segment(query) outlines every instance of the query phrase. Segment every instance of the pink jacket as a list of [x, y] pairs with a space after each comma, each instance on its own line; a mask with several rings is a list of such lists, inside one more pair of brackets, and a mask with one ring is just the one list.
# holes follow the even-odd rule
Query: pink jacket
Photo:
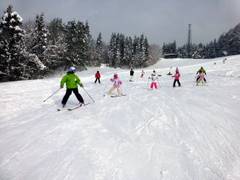
[[199, 80], [203, 80], [205, 78], [205, 74], [202, 72], [201, 72], [198, 77], [199, 77]]
[[174, 80], [179, 80], [180, 78], [180, 73], [178, 72], [177, 71], [173, 77], [176, 79]]
[[113, 79], [109, 79], [113, 82], [113, 86], [117, 88], [118, 88], [122, 85], [122, 81], [118, 78], [111, 78]]

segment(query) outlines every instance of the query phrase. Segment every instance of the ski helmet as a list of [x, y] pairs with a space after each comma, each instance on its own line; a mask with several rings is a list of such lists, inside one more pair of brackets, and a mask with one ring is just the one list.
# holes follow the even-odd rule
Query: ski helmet
[[118, 74], [115, 73], [114, 75], [114, 79], [117, 79], [118, 78]]
[[76, 70], [76, 68], [72, 66], [72, 68], [71, 66], [68, 70], [68, 72], [75, 72]]

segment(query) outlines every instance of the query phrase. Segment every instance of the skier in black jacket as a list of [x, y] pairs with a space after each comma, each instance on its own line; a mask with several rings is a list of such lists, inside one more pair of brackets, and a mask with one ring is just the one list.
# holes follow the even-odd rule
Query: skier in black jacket
[[133, 81], [134, 72], [132, 68], [130, 70], [130, 80], [128, 81]]

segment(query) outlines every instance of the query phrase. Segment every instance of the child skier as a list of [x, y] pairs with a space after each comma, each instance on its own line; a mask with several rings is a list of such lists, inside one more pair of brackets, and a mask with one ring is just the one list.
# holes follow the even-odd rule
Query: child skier
[[134, 72], [132, 68], [130, 70], [130, 80], [128, 81], [132, 82], [133, 80]]
[[84, 101], [81, 95], [79, 94], [78, 90], [78, 86], [79, 84], [82, 88], [83, 86], [83, 85], [80, 80], [78, 76], [75, 74], [76, 68], [74, 67], [70, 67], [67, 72], [67, 73], [62, 79], [60, 83], [60, 88], [63, 88], [65, 83], [66, 83], [66, 92], [62, 100], [62, 105], [64, 108], [67, 102], [69, 97], [72, 93], [73, 92], [78, 100], [80, 104], [84, 104]]
[[150, 85], [150, 88], [153, 89], [153, 88], [157, 89], [158, 88], [157, 83], [158, 77], [155, 70], [153, 70], [153, 72], [149, 78], [149, 79], [153, 80], [152, 81]]
[[223, 63], [224, 65], [227, 60], [227, 58], [225, 58], [223, 59]]
[[180, 80], [180, 73], [178, 69], [177, 67], [175, 73], [172, 77], [174, 77], [173, 87], [175, 87], [177, 81], [179, 88], [181, 85], [181, 84], [179, 80]]
[[197, 71], [196, 75], [197, 74], [196, 84], [197, 82], [198, 84], [199, 80], [203, 80], [206, 84], [206, 77], [205, 79], [206, 72], [204, 68], [202, 67]]
[[140, 78], [144, 78], [143, 77], [145, 73], [144, 70], [142, 70]]
[[172, 70], [172, 66], [169, 68], [169, 73], [168, 71], [167, 75], [172, 75], [171, 70]]
[[112, 93], [116, 88], [117, 92], [118, 96], [119, 96], [123, 95], [121, 91], [120, 90], [120, 86], [122, 85], [122, 81], [119, 79], [118, 74], [114, 74], [113, 78], [110, 79], [111, 82], [113, 82], [113, 84], [112, 88], [108, 91], [108, 95], [112, 95]]
[[99, 71], [97, 71], [95, 75], [96, 81], [95, 79], [95, 84], [98, 80], [99, 84], [102, 83], [100, 81], [101, 75]]
[[205, 75], [204, 72], [200, 72], [198, 75], [196, 84], [198, 87], [199, 83], [202, 83], [202, 86], [205, 82], [206, 83]]

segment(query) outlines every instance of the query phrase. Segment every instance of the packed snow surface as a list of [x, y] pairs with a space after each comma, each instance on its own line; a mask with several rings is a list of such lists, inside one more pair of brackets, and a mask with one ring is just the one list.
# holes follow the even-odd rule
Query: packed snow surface
[[[167, 60], [163, 59], [153, 66], [145, 69], [146, 74], [142, 80], [140, 77], [141, 69], [135, 71], [134, 82], [129, 82], [129, 70], [113, 69], [103, 66], [78, 73], [88, 93], [94, 98], [96, 102], [73, 111], [62, 110], [58, 112], [65, 89], [59, 90], [61, 91], [43, 104], [43, 100], [59, 88], [59, 81], [64, 74], [60, 74], [50, 78], [39, 80], [0, 83], [0, 180], [240, 180], [240, 56], [231, 56], [223, 64], [223, 58], [210, 60], [174, 59]], [[118, 73], [123, 82], [122, 91], [128, 96], [113, 98], [104, 95], [111, 86], [110, 79], [114, 73]], [[202, 65], [207, 70], [207, 86], [195, 86], [195, 73]], [[154, 68], [162, 76], [159, 78], [160, 88], [156, 90], [149, 90], [148, 77]], [[173, 78], [166, 75], [172, 65], [172, 73], [177, 65], [180, 71], [182, 87], [172, 88]], [[98, 69], [102, 74], [102, 84], [94, 84], [94, 74]], [[69, 100], [66, 108], [73, 107], [79, 103], [73, 94]], [[86, 102], [93, 103], [83, 89], [79, 89]]]

